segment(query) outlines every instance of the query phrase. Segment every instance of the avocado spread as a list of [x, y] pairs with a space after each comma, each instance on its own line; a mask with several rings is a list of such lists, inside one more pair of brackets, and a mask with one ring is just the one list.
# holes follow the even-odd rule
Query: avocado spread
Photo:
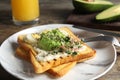
[[70, 34], [72, 33], [67, 32], [67, 30], [56, 28], [57, 29], [47, 30], [46, 30], [42, 32], [38, 33], [34, 33], [28, 34], [24, 37], [24, 41], [32, 46], [34, 49], [38, 54], [36, 56], [37, 60], [40, 61], [47, 61], [61, 57], [64, 57], [70, 55], [74, 56], [80, 53], [86, 49], [86, 46], [82, 45], [85, 43], [83, 41], [76, 38], [74, 38], [76, 37]]
[[39, 40], [38, 41], [38, 47], [48, 51], [53, 50], [57, 48], [58, 48], [64, 44], [67, 44], [65, 43], [69, 42], [69, 40], [70, 38], [62, 33], [59, 29], [55, 29], [45, 32], [43, 32], [40, 34], [41, 36]]

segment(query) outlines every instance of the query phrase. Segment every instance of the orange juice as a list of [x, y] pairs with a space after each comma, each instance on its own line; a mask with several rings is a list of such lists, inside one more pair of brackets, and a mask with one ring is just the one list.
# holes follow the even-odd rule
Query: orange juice
[[30, 21], [34, 20], [39, 17], [39, 0], [11, 0], [12, 12], [13, 18], [18, 21]]

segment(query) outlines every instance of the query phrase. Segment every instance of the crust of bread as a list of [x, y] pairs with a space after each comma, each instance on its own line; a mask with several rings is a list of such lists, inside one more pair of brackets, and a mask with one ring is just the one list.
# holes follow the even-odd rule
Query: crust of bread
[[[56, 66], [70, 62], [74, 62], [75, 61], [80, 62], [78, 61], [82, 62], [79, 60], [83, 60], [84, 62], [84, 58], [86, 60], [92, 57], [96, 54], [96, 51], [91, 48], [85, 44], [82, 44], [87, 47], [86, 50], [74, 56], [70, 55], [65, 57], [61, 57], [57, 59], [51, 60], [52, 61], [41, 62], [37, 61], [36, 57], [35, 57], [37, 54], [31, 45], [25, 42], [24, 41], [23, 39], [25, 35], [20, 35], [18, 38], [18, 42], [21, 46], [22, 47], [26, 50], [29, 51], [30, 55], [30, 59], [32, 64], [33, 64], [34, 69], [36, 73], [42, 73], [50, 69], [51, 68], [55, 67]], [[76, 40], [81, 40], [76, 36], [74, 35], [70, 29], [66, 27], [63, 27], [59, 29], [61, 29], [67, 31], [71, 37], [72, 37]]]
[[65, 75], [65, 74], [69, 72], [69, 70], [75, 66], [77, 62], [75, 61], [76, 62], [71, 62], [60, 65], [56, 67], [54, 67], [48, 70], [47, 72], [48, 72], [54, 76], [55, 77], [61, 77]]
[[24, 60], [28, 61], [29, 63], [30, 61], [30, 57], [29, 52], [24, 50], [23, 48], [19, 46], [20, 47], [17, 47], [16, 51], [16, 55]]

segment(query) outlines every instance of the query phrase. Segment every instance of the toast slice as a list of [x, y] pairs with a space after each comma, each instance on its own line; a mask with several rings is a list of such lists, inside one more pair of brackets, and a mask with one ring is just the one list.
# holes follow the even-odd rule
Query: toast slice
[[[69, 70], [75, 66], [77, 62], [75, 61], [76, 62], [71, 62], [60, 65], [52, 68], [47, 71], [49, 73], [53, 75], [51, 76], [57, 77], [61, 77], [65, 75], [65, 74], [69, 72]], [[18, 47], [17, 47], [16, 51], [16, 55], [24, 60], [28, 61], [29, 63], [30, 61], [30, 59], [28, 51], [26, 51], [20, 46]], [[85, 61], [94, 57], [94, 56], [86, 59], [82, 59], [78, 61], [81, 62]]]
[[[18, 42], [22, 47], [23, 48], [28, 51], [29, 51], [30, 55], [30, 60], [33, 65], [34, 69], [36, 73], [42, 73], [56, 66], [60, 66], [59, 65], [71, 62], [76, 62], [74, 61], [78, 62], [82, 60], [83, 60], [83, 61], [95, 56], [96, 52], [96, 51], [91, 48], [84, 43], [81, 44], [85, 47], [85, 49], [73, 56], [74, 55], [70, 55], [63, 57], [59, 57], [59, 58], [47, 61], [38, 61], [36, 58], [36, 57], [38, 54], [35, 50], [33, 46], [30, 44], [24, 41], [24, 39], [26, 35], [20, 35], [18, 38]], [[77, 41], [80, 41], [80, 39], [72, 33], [70, 29], [66, 27], [61, 27], [63, 28], [59, 28], [59, 30], [62, 30], [68, 33], [71, 38]]]
[[[70, 69], [76, 65], [76, 60], [75, 62], [71, 62], [57, 66], [52, 68], [47, 71], [47, 72], [51, 74], [55, 77], [60, 77], [66, 74]], [[26, 51], [21, 47], [17, 47], [16, 51], [16, 55], [24, 60], [28, 61], [29, 63], [30, 61], [29, 53]]]
[[[61, 77], [65, 75], [65, 74], [69, 72], [69, 70], [75, 66], [77, 62], [75, 61], [73, 62], [71, 62], [60, 65], [52, 68], [47, 71], [49, 73], [53, 75], [51, 76], [57, 77]], [[29, 63], [30, 61], [29, 52], [24, 50], [20, 45], [19, 47], [17, 47], [16, 51], [16, 55], [24, 60], [28, 61]], [[90, 59], [94, 57], [93, 55], [92, 57], [79, 60], [79, 62], [82, 62]]]
[[[55, 77], [62, 77], [63, 76], [70, 71], [70, 69], [74, 67], [77, 63], [77, 61], [73, 61], [75, 62], [71, 62], [60, 65], [52, 68], [47, 71], [47, 72], [51, 74]], [[79, 60], [79, 62], [82, 62], [90, 59], [94, 57], [95, 56], [84, 59]]]

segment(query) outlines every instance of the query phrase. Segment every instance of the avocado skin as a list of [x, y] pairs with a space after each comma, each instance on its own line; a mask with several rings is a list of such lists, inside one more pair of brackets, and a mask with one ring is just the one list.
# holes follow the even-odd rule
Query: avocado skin
[[[83, 2], [80, 2], [80, 0], [79, 1], [76, 1], [76, 0], [72, 0], [73, 5], [75, 7], [75, 12], [78, 12], [78, 13], [93, 13], [93, 12], [99, 12], [104, 10], [106, 9], [113, 6], [114, 4], [111, 2], [111, 4], [100, 4], [99, 2], [98, 4], [94, 4], [94, 3], [93, 4], [89, 4], [89, 3], [83, 3]], [[100, 0], [95, 0], [95, 1], [100, 1]], [[81, 0], [82, 1], [82, 0]], [[101, 0], [102, 1], [102, 0]], [[110, 1], [109, 2], [110, 2]]]
[[120, 15], [115, 15], [117, 16], [108, 17], [110, 18], [101, 19], [97, 19], [95, 18], [97, 22], [103, 22], [101, 23], [108, 22], [112, 22], [118, 20], [120, 20]]
[[[112, 22], [118, 20], [120, 20], [120, 12], [119, 10], [119, 14], [116, 14], [116, 12], [113, 12], [111, 8], [113, 8], [114, 9], [119, 7], [120, 9], [120, 4], [116, 5], [101, 12], [102, 13], [97, 14], [95, 18], [97, 22]], [[117, 15], [112, 16], [105, 18], [100, 19], [99, 16], [100, 15], [105, 13], [109, 13], [110, 12], [109, 11], [114, 13], [115, 14]], [[107, 14], [109, 15], [111, 14]]]

